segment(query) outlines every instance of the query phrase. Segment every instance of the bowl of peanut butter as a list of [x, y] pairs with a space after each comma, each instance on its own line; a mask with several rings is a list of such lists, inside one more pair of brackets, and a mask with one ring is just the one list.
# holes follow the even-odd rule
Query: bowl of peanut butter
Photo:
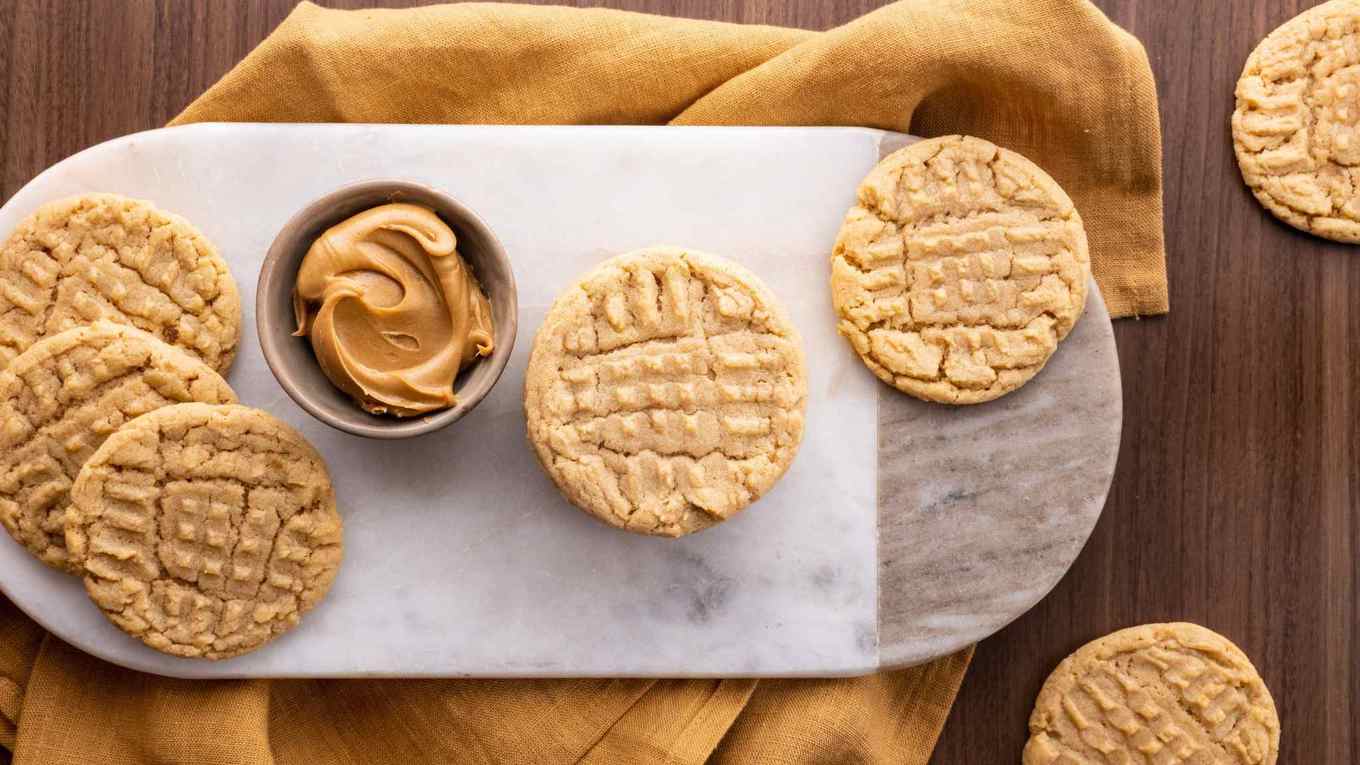
[[480, 217], [449, 195], [419, 184], [395, 181], [368, 181], [347, 186], [318, 199], [293, 216], [276, 237], [262, 265], [256, 295], [256, 325], [264, 357], [282, 388], [299, 406], [329, 426], [360, 436], [389, 439], [421, 435], [454, 423], [476, 407], [498, 381], [511, 354], [516, 334], [517, 294], [510, 261], [502, 245]]

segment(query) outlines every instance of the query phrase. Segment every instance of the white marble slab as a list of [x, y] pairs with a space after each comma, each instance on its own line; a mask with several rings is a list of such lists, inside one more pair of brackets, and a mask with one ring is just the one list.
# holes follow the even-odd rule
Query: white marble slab
[[[102, 658], [137, 669], [187, 677], [286, 676], [714, 676], [841, 675], [872, 671], [879, 665], [876, 522], [877, 384], [835, 334], [826, 284], [827, 255], [858, 181], [878, 159], [881, 132], [861, 129], [622, 128], [284, 125], [202, 125], [136, 134], [91, 148], [42, 173], [0, 209], [0, 232], [47, 200], [93, 190], [145, 197], [192, 220], [220, 247], [241, 287], [246, 314], [240, 354], [228, 378], [244, 402], [270, 411], [295, 425], [316, 445], [331, 466], [345, 522], [346, 560], [328, 598], [296, 630], [255, 653], [218, 663], [179, 659], [154, 652], [119, 632], [88, 602], [79, 583], [33, 561], [5, 536], [0, 543], [0, 586], [15, 603], [65, 641]], [[682, 244], [735, 258], [759, 273], [785, 302], [805, 340], [811, 378], [806, 438], [794, 466], [771, 494], [729, 523], [678, 542], [646, 538], [607, 529], [566, 505], [536, 465], [524, 439], [521, 393], [526, 352], [548, 303], [575, 275], [610, 255], [656, 243]], [[482, 214], [513, 257], [520, 294], [520, 336], [506, 376], [478, 410], [445, 432], [402, 442], [373, 442], [333, 431], [310, 418], [282, 393], [262, 360], [254, 331], [253, 298], [258, 265], [284, 220], [314, 198], [352, 181], [387, 176], [441, 187]]]
[[[852, 674], [927, 661], [984, 638], [1026, 611], [1066, 573], [1099, 517], [1114, 471], [1121, 425], [1118, 361], [1108, 315], [1094, 290], [1085, 315], [1045, 369], [1021, 391], [976, 407], [945, 407], [912, 400], [878, 384], [835, 334], [826, 286], [828, 252], [859, 180], [903, 135], [853, 128], [706, 128], [204, 125], [133, 135], [94, 147], [46, 171], [0, 208], [0, 234], [45, 200], [100, 189], [147, 197], [194, 220], [222, 249], [242, 289], [247, 315], [241, 353], [229, 378], [243, 400], [293, 422], [317, 445], [332, 467], [346, 525], [346, 560], [331, 595], [298, 629], [254, 654], [215, 664], [160, 655], [119, 633], [89, 604], [77, 582], [39, 564], [0, 534], [0, 590], [57, 636], [97, 656], [137, 669], [189, 677], [284, 676], [804, 676]], [[618, 252], [656, 243], [684, 244], [742, 260], [782, 297], [804, 337], [812, 372], [807, 437], [792, 470], [767, 497], [729, 523], [678, 542], [638, 537], [601, 526], [562, 503], [524, 443], [520, 398], [526, 351], [549, 302], [577, 273]], [[483, 215], [512, 253], [520, 292], [520, 336], [505, 378], [478, 410], [448, 431], [405, 442], [372, 442], [330, 430], [305, 415], [277, 386], [260, 356], [252, 314], [256, 271], [276, 231], [297, 208], [344, 183], [381, 176], [414, 180], [446, 189]]]

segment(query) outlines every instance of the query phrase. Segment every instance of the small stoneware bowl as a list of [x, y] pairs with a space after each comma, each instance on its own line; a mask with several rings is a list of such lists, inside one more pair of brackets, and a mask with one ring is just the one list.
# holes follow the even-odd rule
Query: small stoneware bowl
[[[513, 350], [517, 326], [517, 294], [511, 264], [504, 248], [480, 217], [448, 195], [418, 184], [392, 180], [375, 180], [348, 185], [307, 205], [285, 225], [269, 249], [259, 275], [256, 298], [256, 326], [265, 361], [286, 393], [300, 406], [321, 421], [340, 430], [369, 438], [394, 439], [422, 435], [454, 423], [476, 407], [500, 378]], [[318, 363], [307, 338], [291, 335], [296, 330], [292, 299], [297, 272], [309, 247], [326, 229], [362, 211], [391, 202], [415, 203], [430, 207], [456, 234], [458, 251], [472, 269], [491, 302], [495, 346], [489, 357], [478, 360], [462, 371], [453, 385], [458, 401], [454, 407], [420, 416], [404, 418], [369, 414], [328, 380]]]

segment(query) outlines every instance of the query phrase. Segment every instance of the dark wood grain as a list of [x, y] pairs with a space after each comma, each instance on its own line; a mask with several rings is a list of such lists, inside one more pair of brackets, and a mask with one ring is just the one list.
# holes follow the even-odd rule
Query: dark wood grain
[[[1098, 0], [1109, 16], [1145, 41], [1162, 96], [1166, 178], [1166, 223], [1173, 312], [1169, 317], [1117, 323], [1116, 332], [1123, 373], [1125, 428], [1117, 476], [1103, 517], [1073, 570], [1040, 606], [982, 644], [936, 751], [936, 763], [1016, 763], [1033, 697], [1055, 663], [1085, 641], [1121, 627], [1156, 620], [1196, 621], [1230, 636], [1254, 659], [1275, 695], [1284, 725], [1282, 763], [1346, 765], [1360, 760], [1360, 507], [1360, 250], [1300, 235], [1268, 218], [1244, 189], [1233, 161], [1228, 124], [1234, 84], [1245, 57], [1263, 34], [1311, 3], [1292, 0]], [[285, 16], [293, 1], [187, 2], [136, 0], [0, 0], [0, 199], [6, 199], [43, 168], [91, 143], [162, 124], [242, 57]], [[632, 0], [603, 5], [684, 16], [824, 29], [879, 6], [874, 0], [713, 0]]]

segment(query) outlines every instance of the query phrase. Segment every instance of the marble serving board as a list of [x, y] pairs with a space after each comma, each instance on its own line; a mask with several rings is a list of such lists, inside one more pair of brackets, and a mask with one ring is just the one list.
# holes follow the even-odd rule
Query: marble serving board
[[[897, 134], [858, 128], [700, 128], [205, 124], [135, 134], [93, 147], [45, 171], [0, 208], [0, 233], [49, 199], [104, 190], [149, 199], [190, 219], [219, 247], [241, 288], [244, 316], [241, 349], [228, 378], [244, 403], [265, 409], [296, 426], [328, 460], [345, 522], [345, 560], [330, 595], [296, 629], [256, 652], [218, 663], [162, 656], [119, 632], [88, 602], [78, 581], [40, 565], [4, 535], [0, 543], [0, 590], [62, 640], [119, 665], [180, 677], [307, 677], [828, 676], [857, 674], [924, 661], [986, 636], [1033, 605], [1064, 573], [1095, 524], [1112, 474], [1119, 433], [1119, 380], [1108, 318], [1098, 297], [1046, 370], [1020, 392], [989, 405], [956, 409], [912, 401], [878, 384], [836, 334], [826, 284], [829, 251], [857, 184], [883, 153], [909, 139]], [[677, 541], [649, 538], [608, 529], [567, 505], [538, 467], [525, 441], [521, 397], [527, 350], [552, 298], [579, 274], [609, 256], [651, 244], [677, 244], [725, 255], [753, 268], [783, 301], [803, 336], [810, 369], [807, 431], [795, 465], [766, 497], [722, 526]], [[253, 316], [257, 271], [275, 234], [298, 209], [343, 184], [377, 177], [411, 180], [443, 189], [483, 216], [511, 254], [519, 290], [519, 338], [504, 378], [477, 410], [443, 432], [399, 442], [370, 441], [327, 428], [298, 408], [278, 386], [261, 357]]]

